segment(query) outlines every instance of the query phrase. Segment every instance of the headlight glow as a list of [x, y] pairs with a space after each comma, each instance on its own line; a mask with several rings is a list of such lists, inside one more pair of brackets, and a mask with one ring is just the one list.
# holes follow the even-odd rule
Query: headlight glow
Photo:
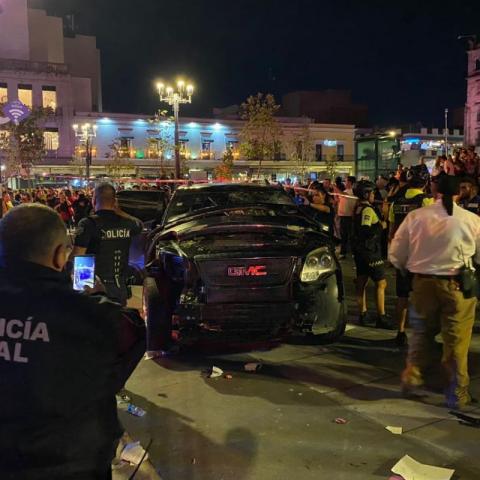
[[333, 257], [327, 248], [321, 248], [310, 253], [306, 259], [300, 277], [301, 281], [307, 283], [317, 281], [323, 274], [332, 273], [336, 270], [336, 264]]

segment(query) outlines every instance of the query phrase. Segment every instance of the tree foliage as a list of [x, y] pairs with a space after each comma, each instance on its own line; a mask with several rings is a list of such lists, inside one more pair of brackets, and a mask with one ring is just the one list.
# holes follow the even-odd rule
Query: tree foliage
[[233, 175], [233, 171], [234, 159], [233, 152], [231, 149], [227, 149], [222, 159], [222, 163], [215, 168], [215, 178], [220, 181], [230, 181]]
[[[4, 158], [3, 163], [6, 167], [5, 174], [6, 177], [28, 173], [32, 166], [42, 161], [46, 154], [45, 143], [44, 139], [45, 125], [49, 115], [52, 113], [50, 108], [34, 108], [28, 118], [22, 121], [17, 125], [12, 122], [2, 125], [0, 132], [0, 153]], [[0, 116], [4, 115], [0, 105]]]
[[105, 165], [106, 170], [108, 176], [115, 178], [119, 178], [125, 176], [129, 174], [134, 165], [130, 160], [130, 158], [124, 156], [124, 150], [121, 144], [120, 139], [115, 139], [110, 146], [109, 144], [110, 152], [106, 154], [107, 161]]
[[247, 160], [259, 162], [259, 169], [263, 160], [274, 160], [276, 155], [281, 151], [281, 144], [282, 130], [275, 116], [281, 106], [276, 104], [274, 95], [258, 93], [256, 96], [251, 96], [241, 106], [240, 114], [245, 123], [240, 133], [240, 152]]
[[311, 135], [309, 125], [306, 119], [300, 130], [292, 134], [287, 141], [284, 142], [284, 147], [287, 155], [287, 159], [296, 164], [301, 177], [305, 177], [308, 164], [314, 160], [315, 149]]
[[175, 150], [174, 133], [172, 127], [173, 118], [168, 116], [168, 112], [165, 110], [158, 112], [155, 116], [148, 121], [151, 127], [147, 140], [147, 148], [149, 152], [148, 157], [158, 161], [159, 172], [162, 177], [166, 174], [165, 167], [165, 156], [169, 153], [174, 154]]

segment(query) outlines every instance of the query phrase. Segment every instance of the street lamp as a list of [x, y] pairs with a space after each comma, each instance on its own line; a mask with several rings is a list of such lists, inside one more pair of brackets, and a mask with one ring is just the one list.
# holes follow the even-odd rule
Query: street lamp
[[93, 125], [89, 123], [85, 123], [80, 125], [76, 124], [73, 125], [73, 129], [75, 133], [75, 137], [79, 139], [79, 144], [85, 146], [86, 172], [86, 176], [87, 182], [90, 178], [90, 168], [92, 164], [92, 160], [93, 140], [97, 135], [97, 125]]
[[194, 88], [191, 84], [186, 85], [183, 80], [178, 80], [176, 90], [170, 86], [166, 86], [162, 83], [157, 83], [157, 88], [161, 102], [165, 102], [173, 107], [175, 122], [175, 175], [178, 180], [181, 176], [180, 159], [179, 130], [179, 116], [180, 104], [188, 104], [192, 103], [192, 99]]
[[448, 158], [448, 137], [449, 133], [448, 128], [448, 119], [449, 109], [447, 108], [445, 108], [445, 127], [444, 131], [445, 141], [445, 154]]

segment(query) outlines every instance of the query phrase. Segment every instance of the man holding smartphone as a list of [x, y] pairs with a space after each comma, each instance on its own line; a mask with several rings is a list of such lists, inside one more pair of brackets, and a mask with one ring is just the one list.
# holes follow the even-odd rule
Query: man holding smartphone
[[118, 420], [115, 394], [120, 391], [145, 352], [145, 329], [138, 312], [123, 309], [103, 296], [75, 292], [64, 269], [72, 248], [64, 223], [55, 211], [46, 206], [35, 204], [25, 204], [15, 208], [0, 221], [0, 390], [1, 394], [0, 425], [0, 468], [2, 480], [47, 480], [111, 479], [111, 464], [122, 429]]
[[95, 268], [96, 274], [101, 280], [105, 287], [107, 296], [112, 300], [126, 306], [129, 295], [127, 286], [128, 276], [129, 252], [133, 237], [140, 234], [143, 228], [142, 222], [134, 217], [130, 216], [118, 209], [116, 199], [116, 192], [113, 186], [107, 183], [103, 183], [96, 187], [93, 199], [95, 215], [81, 220], [78, 226], [77, 233], [74, 243], [73, 256], [82, 255], [95, 255], [96, 263]]

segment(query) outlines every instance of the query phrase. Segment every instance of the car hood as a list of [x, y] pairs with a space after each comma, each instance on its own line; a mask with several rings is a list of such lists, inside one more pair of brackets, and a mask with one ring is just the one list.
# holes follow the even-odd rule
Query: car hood
[[157, 239], [169, 239], [175, 242], [177, 248], [184, 255], [190, 258], [200, 255], [266, 255], [270, 256], [277, 255], [302, 256], [316, 248], [330, 244], [329, 237], [309, 221], [301, 217], [282, 216], [268, 217], [230, 216], [226, 217], [203, 218], [179, 224], [169, 229], [164, 230]]

